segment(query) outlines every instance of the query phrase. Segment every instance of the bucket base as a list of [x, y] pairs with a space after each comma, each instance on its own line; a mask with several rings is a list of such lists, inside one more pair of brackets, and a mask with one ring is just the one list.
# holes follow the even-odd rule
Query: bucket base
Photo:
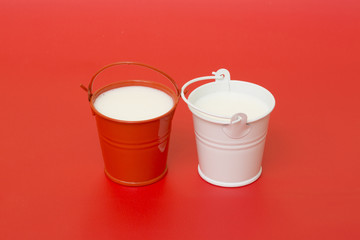
[[204, 175], [201, 170], [199, 164], [198, 166], [198, 171], [201, 178], [205, 180], [205, 181], [217, 186], [226, 187], [239, 187], [247, 185], [257, 180], [260, 176], [262, 172], [262, 166], [260, 169], [258, 173], [252, 178], [244, 181], [238, 182], [229, 182], [231, 183], [226, 182], [222, 182], [211, 179]]
[[127, 186], [142, 186], [149, 185], [158, 181], [164, 177], [166, 175], [167, 171], [167, 165], [166, 167], [162, 174], [157, 177], [146, 181], [138, 182], [129, 182], [117, 179], [118, 178], [115, 178], [108, 173], [106, 169], [104, 169], [104, 171], [107, 177], [112, 181], [119, 184]]

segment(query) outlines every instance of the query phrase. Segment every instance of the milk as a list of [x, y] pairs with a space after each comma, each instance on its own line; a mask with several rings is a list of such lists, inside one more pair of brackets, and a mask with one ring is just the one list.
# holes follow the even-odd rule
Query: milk
[[95, 99], [94, 108], [102, 114], [108, 117], [120, 120], [131, 121], [138, 121], [152, 119], [162, 115], [168, 112], [173, 107], [174, 103], [171, 97], [163, 91], [149, 87], [139, 86], [129, 86], [112, 89], [101, 94]]
[[266, 114], [269, 112], [269, 108], [264, 102], [257, 98], [247, 94], [239, 93], [228, 91], [222, 91], [204, 95], [194, 102], [194, 105], [200, 109], [211, 114], [218, 115], [225, 117], [230, 118], [237, 113], [245, 113], [250, 121], [257, 119], [257, 118]]

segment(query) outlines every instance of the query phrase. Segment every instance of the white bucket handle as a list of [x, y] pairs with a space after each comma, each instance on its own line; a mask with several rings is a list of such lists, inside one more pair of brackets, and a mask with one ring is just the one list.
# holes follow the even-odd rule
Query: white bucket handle
[[[181, 91], [181, 96], [184, 101], [192, 108], [206, 115], [219, 118], [226, 119], [228, 120], [230, 124], [236, 123], [241, 120], [239, 113], [234, 114], [231, 118], [222, 116], [220, 115], [213, 114], [200, 109], [194, 105], [186, 98], [185, 93], [184, 93], [187, 87], [192, 84], [199, 81], [209, 80], [213, 79], [217, 81], [231, 81], [230, 78], [230, 74], [228, 70], [224, 69], [220, 69], [216, 72], [212, 73], [216, 76], [211, 76], [199, 77], [191, 80], [182, 86]], [[235, 121], [234, 117], [238, 117]], [[246, 115], [247, 114], [241, 113], [242, 115]]]
[[182, 86], [181, 91], [181, 97], [189, 106], [197, 111], [209, 116], [214, 117], [225, 119], [229, 121], [227, 125], [223, 127], [223, 131], [228, 137], [233, 138], [241, 138], [248, 134], [250, 130], [250, 126], [247, 122], [247, 115], [244, 113], [235, 113], [231, 118], [218, 115], [210, 113], [200, 109], [191, 103], [186, 97], [184, 93], [188, 86], [196, 82], [201, 81], [214, 79], [216, 81], [227, 81], [230, 88], [230, 74], [228, 70], [224, 69], [219, 69], [217, 72], [213, 72], [214, 76], [199, 77], [191, 80]]

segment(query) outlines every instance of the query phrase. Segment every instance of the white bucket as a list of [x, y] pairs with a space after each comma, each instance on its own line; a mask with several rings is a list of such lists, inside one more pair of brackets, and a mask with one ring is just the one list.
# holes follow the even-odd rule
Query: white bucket
[[[212, 184], [225, 187], [237, 187], [246, 185], [255, 181], [260, 177], [262, 170], [262, 159], [270, 114], [275, 105], [275, 100], [272, 94], [264, 88], [258, 85], [244, 81], [230, 80], [230, 73], [225, 69], [220, 69], [212, 76], [202, 77], [191, 80], [184, 85], [181, 90], [181, 96], [186, 103], [193, 114], [194, 127], [196, 138], [197, 149], [199, 162], [198, 171], [201, 177], [206, 181]], [[207, 96], [216, 96], [213, 94], [225, 94], [237, 94], [248, 97], [264, 104], [265, 108], [249, 117], [249, 112], [236, 112], [229, 115], [215, 113], [199, 105], [199, 99], [203, 99]], [[210, 79], [215, 79], [215, 81], [202, 85], [191, 92], [187, 100], [185, 93], [188, 86], [193, 83]], [[246, 106], [246, 100], [244, 109], [253, 110], [250, 105]], [[229, 107], [239, 107], [238, 105]]]

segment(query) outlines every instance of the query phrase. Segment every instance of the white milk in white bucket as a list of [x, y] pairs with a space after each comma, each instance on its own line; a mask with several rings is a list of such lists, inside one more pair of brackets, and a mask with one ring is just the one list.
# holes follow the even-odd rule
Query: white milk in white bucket
[[141, 121], [155, 118], [168, 112], [174, 106], [173, 99], [169, 95], [162, 91], [154, 88], [141, 86], [128, 86], [126, 87], [122, 87], [109, 90], [99, 95], [94, 102], [94, 107], [102, 114], [108, 117], [115, 119], [127, 121]]
[[247, 116], [247, 120], [251, 121], [269, 112], [269, 108], [267, 104], [259, 99], [255, 97], [248, 94], [245, 94], [228, 91], [217, 92], [208, 94], [198, 99], [194, 104], [197, 107], [202, 110], [211, 114], [218, 115], [230, 118], [237, 113], [245, 113]]

